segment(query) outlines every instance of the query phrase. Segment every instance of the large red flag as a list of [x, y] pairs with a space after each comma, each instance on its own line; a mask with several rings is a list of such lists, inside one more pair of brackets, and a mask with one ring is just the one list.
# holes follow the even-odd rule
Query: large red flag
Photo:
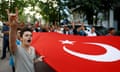
[[71, 35], [65, 35], [54, 33], [33, 33], [33, 39], [32, 44], [36, 49], [37, 53], [42, 55], [45, 56], [45, 62], [49, 64], [52, 67], [58, 72], [120, 72], [120, 45], [119, 47], [120, 41], [120, 37], [108, 36], [90, 37], [75, 36]]

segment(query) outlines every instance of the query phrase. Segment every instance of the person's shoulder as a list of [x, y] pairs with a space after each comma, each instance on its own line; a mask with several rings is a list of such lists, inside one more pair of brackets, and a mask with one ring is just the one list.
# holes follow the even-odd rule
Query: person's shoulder
[[34, 48], [36, 47], [30, 46], [30, 48]]
[[30, 45], [30, 49], [35, 50], [35, 47], [31, 46]]
[[112, 35], [108, 33], [108, 34], [105, 35], [107, 36], [112, 36]]

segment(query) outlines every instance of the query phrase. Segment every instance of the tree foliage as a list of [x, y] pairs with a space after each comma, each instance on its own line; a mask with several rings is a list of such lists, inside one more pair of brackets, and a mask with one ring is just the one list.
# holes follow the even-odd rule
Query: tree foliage
[[0, 7], [0, 17], [2, 20], [7, 21], [7, 18], [6, 9], [9, 9], [11, 13], [12, 11], [14, 14], [15, 8], [16, 6], [19, 10], [19, 15], [22, 15], [24, 8], [28, 6], [28, 5], [27, 1], [23, 0], [11, 0], [5, 1], [7, 0], [1, 0]]
[[[0, 4], [0, 18], [2, 18], [2, 20], [6, 21], [7, 19], [7, 15], [5, 11], [5, 9], [10, 9], [11, 12], [14, 12], [14, 8], [17, 7], [18, 7], [19, 11], [19, 16], [21, 20], [24, 20], [25, 17], [23, 12], [24, 10], [24, 8], [31, 7], [32, 7], [31, 11], [35, 11], [35, 12], [40, 14], [41, 16], [42, 14], [42, 18], [49, 22], [59, 21], [60, 19], [65, 17], [67, 15], [63, 12], [63, 14], [60, 13], [60, 10], [63, 11], [65, 4], [64, 6], [62, 2], [60, 1], [62, 0], [46, 0], [46, 2], [42, 0], [11, 0], [5, 1], [7, 0], [2, 0], [2, 2]], [[35, 7], [38, 7], [38, 9], [35, 9]], [[35, 18], [34, 16], [33, 18]]]
[[105, 12], [109, 10], [109, 9], [113, 9], [115, 5], [119, 0], [66, 0], [69, 2], [65, 4], [71, 9], [74, 8], [76, 8], [72, 11], [77, 11], [82, 12], [87, 16], [88, 24], [93, 24], [93, 15], [97, 15], [98, 12]]

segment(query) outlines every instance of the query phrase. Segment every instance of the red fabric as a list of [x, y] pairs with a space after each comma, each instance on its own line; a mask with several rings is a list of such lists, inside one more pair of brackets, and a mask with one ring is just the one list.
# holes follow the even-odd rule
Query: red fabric
[[[95, 45], [89, 44], [84, 44], [87, 43], [100, 43], [110, 45], [116, 48], [120, 51], [120, 37], [107, 36], [91, 37], [83, 37], [79, 36], [65, 35], [54, 33], [33, 33], [33, 39], [32, 44], [36, 49], [37, 53], [42, 55], [45, 56], [45, 62], [49, 64], [52, 67], [58, 72], [120, 72], [120, 60], [115, 61], [111, 62], [103, 62], [91, 60], [74, 56], [68, 53], [63, 50], [63, 46], [65, 46], [71, 50], [77, 52], [90, 55], [99, 55], [103, 54], [107, 52], [103, 47]], [[72, 44], [62, 44], [61, 40], [63, 40], [76, 41]], [[113, 54], [114, 56], [114, 51]], [[110, 57], [112, 57], [111, 55]]]

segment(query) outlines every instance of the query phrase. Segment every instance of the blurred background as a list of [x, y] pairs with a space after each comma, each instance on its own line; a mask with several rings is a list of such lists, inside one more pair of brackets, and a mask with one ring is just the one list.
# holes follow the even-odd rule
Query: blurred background
[[7, 15], [5, 11], [5, 9], [10, 9], [10, 11], [14, 13], [14, 8], [17, 7], [18, 7], [19, 11], [19, 17], [20, 23], [22, 20], [22, 22], [34, 24], [37, 20], [38, 21], [42, 24], [54, 24], [56, 23], [60, 25], [66, 25], [72, 23], [70, 22], [74, 22], [76, 25], [80, 23], [84, 23], [87, 27], [87, 25], [93, 25], [97, 28], [103, 29], [113, 27], [116, 29], [118, 34], [120, 33], [120, 0], [0, 0], [0, 25], [2, 25], [1, 21], [2, 22], [8, 21], [7, 20]]
[[0, 20], [4, 22], [5, 21], [7, 21], [7, 15], [5, 11], [5, 9], [10, 9], [10, 11], [14, 13], [14, 8], [17, 7], [18, 7], [19, 11], [19, 20], [25, 22], [35, 23], [35, 21], [41, 21], [42, 24], [48, 23], [50, 24], [54, 24], [52, 23], [57, 22], [59, 24], [69, 24], [69, 22], [75, 22], [75, 24], [77, 24], [81, 22], [84, 22], [86, 24], [98, 26], [103, 26], [107, 28], [111, 27], [115, 27], [116, 30], [120, 30], [120, 0], [0, 0]]
[[[83, 36], [80, 33], [82, 29], [85, 30], [84, 29], [90, 32], [92, 31], [90, 27], [94, 26], [96, 30], [92, 30], [96, 32], [96, 36], [103, 35], [111, 35], [108, 33], [110, 28], [113, 28], [113, 31], [115, 28], [116, 35], [120, 36], [120, 0], [0, 0], [0, 57], [2, 53], [3, 41], [3, 36], [2, 29], [6, 22], [7, 25], [8, 18], [7, 14], [6, 9], [9, 9], [13, 14], [15, 11], [15, 7], [17, 7], [19, 12], [19, 23], [21, 28], [25, 25], [34, 29], [34, 31], [39, 32], [56, 32], [64, 34], [71, 34]], [[9, 55], [6, 56], [8, 57], [4, 60], [0, 60], [0, 72], [12, 72], [12, 71], [9, 65]], [[50, 68], [47, 64], [41, 63], [35, 65], [40, 68], [37, 69], [43, 69], [43, 72], [54, 72], [54, 70]], [[84, 27], [80, 25], [84, 24]], [[41, 27], [41, 25], [44, 25], [44, 27]], [[85, 32], [83, 31], [82, 31], [83, 34]], [[111, 32], [113, 32], [112, 29]], [[73, 26], [74, 24], [74, 28]], [[39, 70], [37, 71], [39, 72]], [[45, 70], [47, 71], [44, 71]]]

